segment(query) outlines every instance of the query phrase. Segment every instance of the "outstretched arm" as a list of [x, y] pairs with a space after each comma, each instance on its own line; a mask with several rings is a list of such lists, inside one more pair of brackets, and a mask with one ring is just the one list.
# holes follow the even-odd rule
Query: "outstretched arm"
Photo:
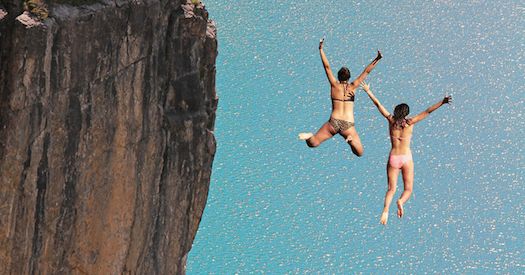
[[354, 82], [354, 86], [356, 87], [360, 85], [366, 78], [368, 75], [374, 68], [382, 57], [382, 55], [379, 49], [376, 57], [364, 70], [358, 77]]
[[319, 47], [320, 54], [321, 58], [325, 71], [326, 74], [331, 85], [331, 86], [335, 86], [337, 83], [337, 81], [332, 72], [327, 58], [323, 50], [324, 38], [320, 40]]
[[389, 120], [390, 120], [390, 114], [386, 109], [373, 94], [370, 89], [370, 85], [366, 83], [364, 81], [360, 84], [363, 89], [368, 95], [373, 102], [376, 107], [377, 107], [379, 111], [383, 116]]
[[431, 113], [439, 108], [445, 104], [453, 102], [452, 101], [452, 97], [450, 96], [445, 96], [442, 100], [426, 109], [426, 110], [417, 115], [409, 120], [410, 125], [411, 124], [414, 124], [424, 119]]

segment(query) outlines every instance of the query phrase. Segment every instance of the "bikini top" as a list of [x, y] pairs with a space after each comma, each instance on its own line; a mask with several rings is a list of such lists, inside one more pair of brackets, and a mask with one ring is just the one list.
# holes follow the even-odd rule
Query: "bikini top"
[[[355, 94], [351, 94], [348, 99], [344, 99], [330, 98], [334, 101], [349, 102], [354, 102], [355, 98]], [[347, 89], [348, 83], [344, 83], [344, 97], [348, 96], [347, 95], [346, 90], [347, 92]]]
[[392, 139], [406, 140], [410, 140], [412, 136], [413, 135], [409, 135], [405, 137], [395, 136], [391, 136]]
[[[393, 125], [394, 128], [404, 128], [410, 125], [409, 120], [407, 119], [403, 119], [399, 121], [395, 121]], [[409, 135], [405, 137], [397, 136], [391, 136], [392, 139], [405, 140], [410, 140], [412, 136], [412, 134]], [[391, 119], [393, 119], [393, 115], [390, 115]]]

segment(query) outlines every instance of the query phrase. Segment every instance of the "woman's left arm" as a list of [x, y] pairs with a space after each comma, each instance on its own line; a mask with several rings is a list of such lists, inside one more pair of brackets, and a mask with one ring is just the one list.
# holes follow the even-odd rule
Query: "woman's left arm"
[[366, 83], [364, 81], [360, 84], [363, 89], [368, 95], [373, 102], [374, 104], [382, 115], [389, 120], [390, 120], [390, 114], [386, 109], [373, 94], [370, 89], [370, 85]]
[[319, 47], [320, 54], [324, 69], [331, 86], [335, 86], [337, 83], [337, 81], [333, 75], [332, 71], [329, 64], [328, 60], [324, 52], [323, 48], [324, 42], [324, 38], [320, 40]]

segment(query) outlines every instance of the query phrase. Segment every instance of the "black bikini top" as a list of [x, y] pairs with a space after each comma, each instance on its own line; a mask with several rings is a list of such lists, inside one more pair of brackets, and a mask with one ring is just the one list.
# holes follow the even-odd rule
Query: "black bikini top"
[[[347, 89], [348, 83], [344, 83], [344, 97], [350, 96], [346, 99], [344, 99], [330, 98], [335, 101], [348, 102], [354, 102], [355, 98], [355, 94], [346, 93]], [[349, 94], [351, 95], [348, 95]]]

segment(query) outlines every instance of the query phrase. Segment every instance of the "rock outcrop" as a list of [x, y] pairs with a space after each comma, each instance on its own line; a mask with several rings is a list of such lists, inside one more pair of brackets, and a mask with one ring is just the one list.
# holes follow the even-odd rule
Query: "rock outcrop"
[[19, 0], [0, 0], [8, 14], [0, 22], [0, 274], [179, 274], [185, 271], [185, 261], [198, 227], [207, 198], [212, 162], [216, 147], [213, 133], [217, 100], [215, 92], [215, 62], [217, 51], [214, 28], [204, 7], [185, 0], [105, 0], [80, 7], [49, 2], [49, 17], [39, 26], [28, 28], [15, 19], [23, 11]]

